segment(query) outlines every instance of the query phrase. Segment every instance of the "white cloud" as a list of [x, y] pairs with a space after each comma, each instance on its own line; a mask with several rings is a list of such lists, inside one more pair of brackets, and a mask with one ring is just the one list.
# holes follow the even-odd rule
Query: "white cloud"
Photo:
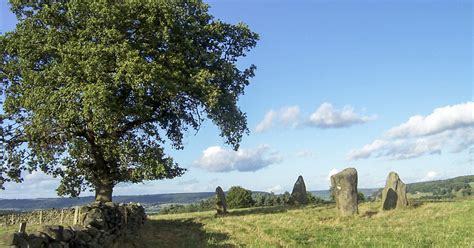
[[216, 146], [209, 147], [203, 151], [202, 155], [198, 160], [194, 161], [194, 166], [202, 168], [208, 171], [217, 172], [240, 171], [256, 171], [272, 164], [278, 163], [282, 161], [282, 158], [279, 153], [271, 151], [270, 147], [265, 144], [253, 149], [240, 149], [236, 151]]
[[363, 146], [362, 148], [358, 149], [354, 149], [349, 152], [348, 157], [349, 160], [353, 160], [369, 158], [372, 154], [373, 153], [384, 148], [385, 148], [388, 143], [387, 141], [377, 139], [371, 143]]
[[347, 156], [348, 160], [366, 159], [371, 157], [384, 158], [395, 160], [414, 158], [429, 154], [440, 154], [446, 149], [455, 153], [464, 151], [474, 145], [474, 122], [472, 115], [474, 115], [474, 106], [471, 102], [462, 104], [444, 107], [435, 109], [432, 114], [425, 117], [419, 115], [412, 117], [406, 122], [396, 127], [389, 129], [382, 139], [377, 139], [361, 148], [351, 150]]
[[266, 113], [264, 119], [256, 126], [255, 131], [259, 133], [266, 131], [273, 127], [276, 124], [280, 124], [281, 126], [294, 128], [298, 125], [300, 112], [299, 106], [295, 105], [296, 106], [284, 107], [277, 111], [271, 110]]
[[59, 186], [60, 182], [60, 178], [53, 178], [52, 176], [48, 175], [41, 171], [33, 171], [32, 173], [24, 174], [23, 176], [25, 180], [21, 183], [17, 183], [9, 182], [5, 184], [5, 191], [0, 190], [1, 194], [1, 198], [34, 198], [41, 197], [39, 198], [50, 197], [57, 197], [57, 193], [55, 189]]
[[194, 179], [184, 181], [180, 181], [176, 184], [179, 185], [190, 185], [199, 183], [199, 182], [196, 178], [192, 178]]
[[420, 180], [421, 181], [430, 181], [434, 180], [438, 178], [438, 173], [434, 171], [430, 171], [426, 174], [427, 175]]
[[300, 112], [299, 106], [295, 105], [296, 106], [286, 107], [280, 109], [279, 114], [279, 120], [282, 124], [286, 126], [290, 126], [294, 127], [298, 124]]
[[298, 127], [303, 127], [332, 128], [338, 128], [349, 127], [353, 125], [366, 123], [368, 121], [376, 119], [376, 115], [368, 116], [355, 113], [354, 108], [348, 105], [345, 106], [341, 109], [335, 109], [331, 103], [322, 103], [315, 112], [308, 116], [302, 118], [300, 108], [296, 105], [288, 107], [284, 107], [277, 111], [271, 110], [267, 112], [263, 120], [256, 126], [255, 131], [259, 133], [266, 131], [278, 124], [279, 126], [295, 128]]
[[347, 127], [358, 124], [362, 124], [367, 122], [376, 118], [376, 116], [365, 116], [358, 114], [354, 112], [354, 108], [348, 105], [344, 106], [342, 109], [338, 109], [334, 108], [332, 104], [326, 102], [321, 104], [317, 110], [309, 117], [308, 125], [317, 127], [322, 128], [340, 128]]
[[269, 192], [271, 193], [272, 192], [277, 194], [283, 192], [283, 187], [280, 185], [276, 185], [264, 191]]
[[276, 112], [272, 110], [268, 111], [270, 112], [267, 112], [263, 120], [256, 126], [255, 131], [259, 133], [262, 132], [263, 132], [271, 128], [273, 124], [273, 119], [275, 118], [276, 114]]
[[425, 117], [420, 115], [413, 116], [406, 122], [389, 130], [386, 135], [391, 138], [397, 138], [432, 135], [449, 130], [454, 130], [465, 127], [474, 126], [474, 102], [468, 102], [466, 103], [438, 108], [434, 109], [433, 113]]
[[302, 158], [309, 157], [313, 157], [314, 155], [312, 151], [308, 150], [301, 150], [297, 152], [296, 152], [295, 156], [298, 157]]

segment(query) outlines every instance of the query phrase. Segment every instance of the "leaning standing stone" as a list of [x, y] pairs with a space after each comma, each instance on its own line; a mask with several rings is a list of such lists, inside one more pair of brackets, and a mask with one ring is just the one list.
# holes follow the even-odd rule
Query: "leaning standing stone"
[[384, 189], [382, 193], [382, 210], [388, 210], [408, 206], [408, 202], [406, 192], [406, 185], [400, 179], [398, 174], [394, 172], [390, 172], [387, 178], [386, 184]]
[[224, 192], [220, 186], [219, 185], [216, 189], [216, 206], [217, 214], [223, 214], [227, 213], [227, 207], [226, 200]]
[[308, 204], [308, 200], [306, 190], [305, 183], [302, 176], [300, 175], [297, 180], [295, 184], [291, 195], [290, 202], [291, 204], [298, 205], [303, 205]]
[[331, 184], [334, 196], [336, 203], [336, 207], [338, 211], [341, 216], [345, 216], [354, 215], [358, 213], [357, 196], [357, 183], [358, 181], [357, 176], [357, 172], [355, 168], [348, 168], [336, 174], [331, 176]]

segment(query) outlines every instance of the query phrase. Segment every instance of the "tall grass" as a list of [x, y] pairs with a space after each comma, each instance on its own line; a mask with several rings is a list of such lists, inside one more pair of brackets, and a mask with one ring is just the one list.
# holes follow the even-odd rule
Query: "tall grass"
[[226, 217], [215, 217], [213, 212], [150, 216], [141, 234], [139, 246], [148, 247], [266, 247], [474, 247], [474, 198], [470, 197], [461, 201], [426, 203], [414, 208], [400, 209], [389, 211], [380, 211], [379, 203], [362, 203], [359, 208], [360, 214], [354, 217], [344, 218], [337, 218], [333, 205], [317, 206], [309, 206], [302, 208], [274, 207], [234, 210]]
[[[227, 216], [215, 217], [214, 211], [193, 213], [150, 216], [137, 239], [120, 242], [119, 247], [251, 247], [451, 247], [474, 247], [474, 197], [450, 202], [428, 202], [415, 207], [386, 211], [380, 211], [380, 202], [360, 204], [359, 209], [360, 215], [353, 217], [337, 218], [334, 205], [308, 206], [301, 208], [291, 208], [283, 206], [231, 210]], [[0, 234], [16, 231], [18, 227], [14, 226], [0, 227]], [[37, 225], [27, 226], [27, 232], [32, 232], [38, 229]]]

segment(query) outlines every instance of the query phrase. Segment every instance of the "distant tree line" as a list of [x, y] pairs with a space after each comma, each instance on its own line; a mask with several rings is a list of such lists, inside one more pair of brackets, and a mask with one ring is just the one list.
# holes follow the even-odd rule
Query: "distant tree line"
[[414, 183], [407, 185], [407, 192], [410, 193], [415, 194], [419, 192], [426, 193], [432, 193], [434, 196], [424, 196], [430, 198], [434, 197], [443, 198], [455, 198], [457, 193], [463, 196], [467, 196], [472, 194], [472, 189], [470, 185], [471, 182], [474, 182], [474, 176], [463, 176], [450, 179], [426, 182]]
[[[234, 186], [230, 188], [226, 194], [226, 199], [228, 208], [231, 209], [254, 207], [277, 206], [291, 205], [291, 194], [287, 192], [280, 194], [261, 192], [252, 193], [252, 191], [243, 188], [239, 186]], [[214, 209], [216, 201], [215, 196], [195, 203], [183, 205], [184, 204], [175, 204], [169, 205], [160, 209], [159, 213], [163, 214], [184, 213], [189, 212], [208, 211]], [[309, 192], [307, 194], [309, 204], [322, 204], [327, 202], [321, 198], [315, 196]]]

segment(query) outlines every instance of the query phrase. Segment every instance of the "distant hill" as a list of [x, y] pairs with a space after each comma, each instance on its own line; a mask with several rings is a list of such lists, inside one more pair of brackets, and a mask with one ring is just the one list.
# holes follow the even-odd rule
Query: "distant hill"
[[[9, 210], [30, 211], [36, 209], [63, 208], [86, 204], [93, 201], [93, 196], [88, 197], [70, 198], [48, 198], [26, 199], [0, 199], [0, 210]], [[214, 196], [214, 192], [202, 192], [198, 193], [176, 193], [164, 194], [142, 195], [114, 196], [114, 201], [123, 203], [134, 202], [140, 202], [140, 204], [157, 206], [165, 204], [187, 204], [196, 202]], [[407, 184], [407, 191], [414, 194], [417, 192], [439, 194], [461, 190], [467, 188], [472, 188], [468, 185], [474, 183], [474, 175], [464, 176], [443, 180], [432, 181]], [[315, 191], [309, 191], [315, 196], [327, 200], [329, 199], [329, 190], [319, 190]], [[357, 189], [366, 196], [373, 196], [382, 190], [379, 188], [371, 189]]]
[[[6, 209], [26, 211], [37, 209], [60, 208], [70, 207], [79, 205], [83, 205], [91, 202], [95, 199], [91, 196], [87, 197], [71, 198], [48, 198], [26, 199], [0, 199], [0, 209]], [[202, 192], [200, 193], [178, 193], [164, 194], [142, 195], [120, 196], [114, 196], [113, 200], [120, 203], [139, 202], [144, 205], [151, 204], [159, 204], [180, 203], [184, 204], [191, 203], [214, 196], [214, 192]]]
[[[47, 198], [25, 199], [0, 199], [0, 210], [4, 209], [23, 211], [29, 211], [37, 209], [63, 208], [86, 204], [91, 202], [95, 199], [91, 196], [86, 197], [72, 198]], [[196, 202], [214, 196], [214, 192], [202, 192], [198, 193], [179, 193], [163, 194], [141, 195], [119, 196], [114, 196], [114, 202], [126, 203], [131, 202], [139, 202], [144, 205], [150, 205], [157, 206], [167, 204], [187, 204]], [[310, 191], [313, 195], [321, 198], [327, 200], [329, 199], [329, 190], [318, 190], [316, 191]], [[359, 191], [364, 193], [364, 195], [369, 196], [380, 189], [359, 189]], [[252, 193], [267, 193], [265, 192], [256, 191]]]
[[412, 183], [407, 185], [407, 192], [414, 194], [418, 192], [438, 194], [445, 194], [450, 193], [457, 192], [464, 189], [469, 189], [471, 188], [470, 184], [474, 182], [474, 175], [470, 175], [466, 176], [462, 176], [449, 179], [432, 181], [424, 182]]

